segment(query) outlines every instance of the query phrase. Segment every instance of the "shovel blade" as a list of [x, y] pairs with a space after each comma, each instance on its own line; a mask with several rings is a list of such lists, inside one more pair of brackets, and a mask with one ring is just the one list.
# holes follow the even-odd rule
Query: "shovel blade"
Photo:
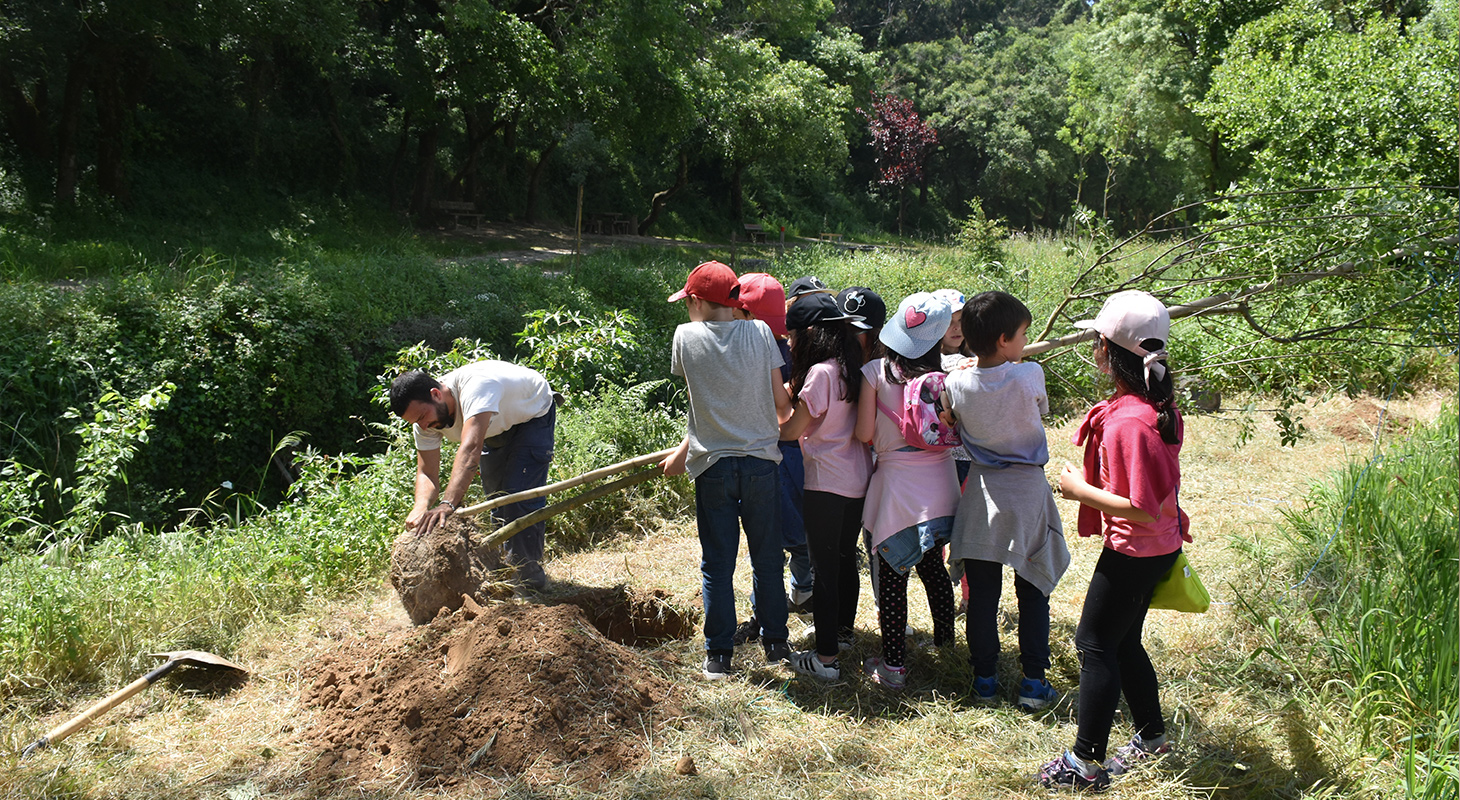
[[214, 669], [223, 669], [247, 674], [248, 670], [237, 664], [215, 654], [203, 651], [189, 650], [180, 650], [154, 653], [150, 656], [178, 662], [191, 666]]

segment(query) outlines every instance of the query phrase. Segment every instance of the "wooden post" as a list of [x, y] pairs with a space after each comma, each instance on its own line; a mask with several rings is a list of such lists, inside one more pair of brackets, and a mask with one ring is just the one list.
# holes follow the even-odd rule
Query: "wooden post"
[[637, 457], [585, 473], [575, 477], [540, 487], [513, 494], [495, 497], [478, 504], [463, 508], [456, 512], [455, 516], [471, 516], [494, 508], [544, 496], [581, 485], [598, 479], [661, 461], [676, 448], [668, 448], [663, 450]]
[[583, 204], [584, 184], [580, 183], [578, 187], [577, 199], [576, 222], [576, 232], [575, 253], [574, 270], [577, 271], [579, 264], [581, 253], [582, 211]]

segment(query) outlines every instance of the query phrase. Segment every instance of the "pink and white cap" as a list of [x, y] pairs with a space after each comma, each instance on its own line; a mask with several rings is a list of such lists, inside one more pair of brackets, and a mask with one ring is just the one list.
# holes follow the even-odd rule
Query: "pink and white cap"
[[[1126, 290], [1110, 296], [1095, 319], [1075, 322], [1075, 327], [1095, 330], [1113, 343], [1142, 357], [1148, 386], [1153, 373], [1158, 380], [1165, 376], [1166, 368], [1164, 362], [1168, 356], [1164, 346], [1168, 340], [1170, 329], [1170, 318], [1168, 310], [1159, 300], [1147, 292], [1136, 290]], [[1142, 341], [1154, 338], [1162, 343], [1162, 348], [1152, 351], [1142, 347]]]

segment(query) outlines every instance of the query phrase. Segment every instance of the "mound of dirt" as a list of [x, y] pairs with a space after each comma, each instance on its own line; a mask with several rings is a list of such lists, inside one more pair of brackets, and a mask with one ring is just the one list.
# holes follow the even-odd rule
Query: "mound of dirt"
[[473, 518], [452, 517], [423, 537], [408, 531], [400, 535], [393, 545], [389, 577], [413, 623], [421, 626], [433, 620], [443, 608], [453, 612], [462, 607], [462, 596], [470, 596], [482, 601], [511, 592], [504, 586], [502, 592], [491, 592], [492, 573], [502, 568], [500, 548], [480, 545], [488, 535]]
[[673, 684], [657, 673], [643, 654], [603, 637], [576, 604], [551, 606], [514, 602], [492, 604], [484, 609], [468, 599], [460, 612], [441, 615], [428, 625], [381, 640], [352, 642], [322, 657], [304, 676], [304, 703], [323, 709], [319, 719], [300, 735], [322, 751], [309, 776], [323, 782], [341, 778], [406, 780], [419, 784], [453, 784], [474, 773], [518, 776], [534, 786], [565, 782], [592, 786], [608, 776], [638, 767], [645, 759], [645, 736], [683, 713], [675, 702]]
[[1350, 442], [1363, 443], [1372, 442], [1382, 419], [1386, 436], [1403, 435], [1414, 427], [1414, 422], [1410, 417], [1391, 410], [1386, 410], [1367, 398], [1361, 398], [1353, 404], [1351, 409], [1341, 414], [1330, 423], [1330, 430], [1336, 435]]

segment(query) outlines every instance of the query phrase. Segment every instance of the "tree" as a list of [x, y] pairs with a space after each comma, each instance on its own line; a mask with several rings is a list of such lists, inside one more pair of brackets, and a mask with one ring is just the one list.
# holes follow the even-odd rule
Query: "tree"
[[1007, 218], [1029, 228], [1038, 223], [1055, 228], [1067, 211], [1073, 195], [1067, 177], [1076, 170], [1072, 151], [1056, 134], [1066, 117], [1065, 76], [1053, 56], [1060, 43], [1056, 35], [1039, 32], [982, 32], [968, 42], [955, 39], [903, 46], [889, 68], [889, 81], [927, 112], [927, 122], [939, 131], [939, 153], [934, 180], [947, 207], [962, 207], [974, 199], [992, 216]]
[[938, 134], [914, 109], [912, 101], [888, 94], [878, 99], [874, 93], [870, 112], [857, 109], [866, 119], [876, 157], [879, 185], [896, 187], [898, 195], [898, 234], [902, 236], [905, 207], [905, 189], [912, 184], [922, 184], [925, 162], [938, 143]]
[[780, 60], [778, 50], [764, 42], [723, 36], [711, 43], [707, 58], [697, 65], [698, 106], [707, 153], [723, 162], [729, 174], [731, 215], [735, 220], [744, 221], [743, 179], [746, 169], [757, 162], [788, 172], [807, 172], [845, 161], [847, 149], [840, 116], [848, 101], [845, 88], [829, 84], [821, 70], [796, 60]]

